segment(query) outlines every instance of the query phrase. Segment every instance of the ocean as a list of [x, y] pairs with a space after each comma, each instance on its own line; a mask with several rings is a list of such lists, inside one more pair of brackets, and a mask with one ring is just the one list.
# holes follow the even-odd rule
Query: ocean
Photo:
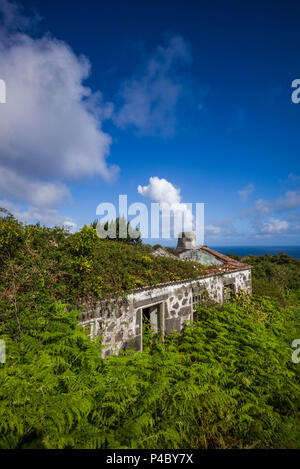
[[243, 257], [249, 255], [261, 255], [268, 254], [275, 255], [281, 253], [285, 253], [295, 258], [300, 258], [300, 246], [207, 246], [225, 255], [230, 254], [234, 254], [239, 255]]

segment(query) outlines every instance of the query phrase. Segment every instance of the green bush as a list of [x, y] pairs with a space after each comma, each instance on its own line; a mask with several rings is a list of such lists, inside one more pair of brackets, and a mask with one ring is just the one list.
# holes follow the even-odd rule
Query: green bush
[[204, 267], [192, 263], [151, 256], [151, 250], [140, 245], [133, 246], [118, 242], [98, 240], [92, 227], [85, 227], [78, 233], [71, 235], [61, 229], [22, 225], [8, 215], [0, 218], [1, 270], [0, 293], [0, 338], [6, 341], [7, 359], [5, 364], [0, 364], [0, 448], [236, 448], [300, 448], [300, 365], [292, 362], [292, 341], [300, 336], [300, 298], [298, 261], [282, 255], [271, 257], [259, 256], [246, 259], [254, 265], [253, 274], [254, 294], [253, 298], [243, 295], [222, 306], [209, 305], [198, 309], [196, 322], [187, 325], [182, 334], [169, 335], [164, 342], [149, 336], [148, 345], [142, 353], [127, 352], [104, 360], [100, 358], [101, 343], [97, 340], [90, 340], [78, 324], [79, 312], [74, 305], [101, 297], [127, 291], [140, 285], [200, 275]]
[[40, 323], [35, 334], [23, 332], [20, 340], [14, 341], [6, 336], [8, 353], [7, 362], [0, 370], [0, 444], [2, 448], [186, 448], [299, 448], [300, 366], [291, 362], [291, 340], [299, 335], [300, 305], [286, 306], [286, 310], [275, 308], [270, 299], [253, 299], [241, 298], [230, 304], [208, 309], [199, 309], [199, 321], [188, 326], [183, 333], [169, 336], [165, 342], [141, 353], [125, 352], [120, 356], [102, 360], [99, 355], [99, 342], [88, 339], [76, 322], [76, 313], [65, 311], [64, 305], [58, 303]]
[[93, 227], [84, 226], [79, 233], [71, 234], [60, 228], [49, 228], [38, 225], [23, 225], [6, 212], [0, 219], [0, 265], [2, 274], [0, 284], [0, 324], [6, 324], [10, 335], [23, 328], [23, 322], [34, 321], [35, 315], [40, 314], [41, 310], [46, 311], [55, 301], [60, 301], [72, 308], [77, 305], [82, 307], [86, 304], [95, 302], [101, 298], [123, 295], [138, 288], [159, 283], [198, 277], [205, 271], [205, 267], [195, 263], [151, 255], [151, 250], [140, 242], [135, 245], [109, 240], [101, 240]]

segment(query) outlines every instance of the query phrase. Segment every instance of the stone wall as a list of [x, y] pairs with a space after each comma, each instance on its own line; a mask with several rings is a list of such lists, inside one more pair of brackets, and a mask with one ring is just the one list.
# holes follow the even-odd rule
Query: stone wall
[[193, 319], [193, 296], [205, 291], [211, 299], [219, 303], [223, 303], [224, 299], [223, 295], [224, 285], [231, 285], [234, 292], [241, 290], [251, 293], [251, 269], [241, 270], [204, 276], [197, 280], [191, 281], [170, 283], [151, 288], [146, 288], [139, 290], [128, 296], [126, 301], [122, 300], [106, 301], [99, 303], [93, 312], [88, 314], [83, 314], [81, 323], [88, 329], [91, 337], [102, 336], [103, 351], [102, 357], [117, 353], [122, 349], [131, 349], [142, 351], [142, 316], [144, 308], [159, 304], [159, 311], [162, 334], [169, 333], [182, 330], [186, 322]]

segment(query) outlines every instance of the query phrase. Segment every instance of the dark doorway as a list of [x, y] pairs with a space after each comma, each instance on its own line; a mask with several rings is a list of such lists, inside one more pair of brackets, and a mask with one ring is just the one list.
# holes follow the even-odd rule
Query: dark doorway
[[153, 338], [156, 341], [157, 334], [163, 334], [163, 303], [159, 303], [142, 309], [142, 319], [143, 339], [144, 345], [148, 344], [149, 339], [152, 343]]
[[233, 298], [235, 293], [235, 289], [234, 284], [227, 284], [229, 285], [224, 285], [223, 296], [223, 300], [225, 303], [230, 302]]
[[153, 333], [157, 333], [159, 331], [160, 327], [160, 304], [156, 304], [158, 305], [151, 306], [143, 309], [143, 322], [148, 325], [152, 329]]

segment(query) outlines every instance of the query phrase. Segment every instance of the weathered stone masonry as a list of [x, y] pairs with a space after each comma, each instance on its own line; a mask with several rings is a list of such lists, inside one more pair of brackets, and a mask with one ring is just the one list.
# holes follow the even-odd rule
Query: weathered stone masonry
[[[147, 310], [151, 315], [156, 331], [164, 334], [182, 330], [186, 322], [193, 320], [193, 300], [201, 298], [201, 292], [206, 292], [211, 299], [219, 303], [223, 303], [228, 287], [233, 292], [243, 291], [251, 293], [251, 267], [231, 260], [227, 271], [213, 272], [203, 276], [197, 280], [174, 282], [153, 287], [149, 287], [138, 290], [128, 296], [126, 304], [123, 300], [106, 301], [99, 303], [93, 312], [88, 314], [83, 314], [82, 324], [89, 329], [91, 337], [102, 335], [103, 351], [103, 357], [113, 354], [117, 354], [121, 349], [131, 348], [138, 351], [142, 350], [143, 344], [142, 331], [143, 311]], [[223, 259], [230, 259], [221, 255]]]
[[[163, 336], [174, 331], [180, 332], [184, 327], [187, 321], [193, 320], [193, 315], [196, 304], [201, 304], [205, 297], [219, 303], [229, 300], [232, 293], [236, 293], [242, 290], [248, 293], [252, 293], [251, 273], [251, 266], [239, 262], [210, 249], [206, 246], [196, 247], [194, 232], [181, 233], [176, 250], [176, 256], [186, 261], [190, 260], [209, 266], [206, 274], [195, 280], [178, 281], [140, 289], [127, 296], [126, 301], [119, 299], [101, 301], [92, 312], [83, 312], [81, 324], [88, 329], [90, 337], [101, 336], [103, 347], [103, 357], [113, 354], [117, 354], [122, 349], [133, 349], [141, 352], [143, 346], [143, 320], [148, 321], [155, 332], [159, 333]], [[156, 255], [164, 255], [176, 257], [160, 248]]]

